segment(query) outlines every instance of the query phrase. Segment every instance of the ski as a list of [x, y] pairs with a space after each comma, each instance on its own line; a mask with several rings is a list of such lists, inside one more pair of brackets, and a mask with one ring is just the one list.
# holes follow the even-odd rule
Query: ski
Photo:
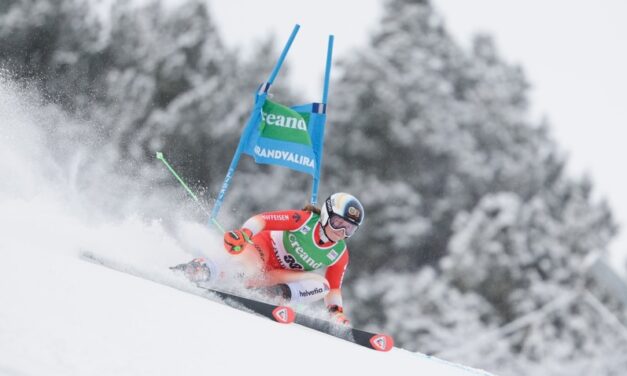
[[309, 328], [314, 330], [328, 334], [340, 339], [345, 340], [364, 347], [378, 351], [387, 352], [391, 350], [394, 346], [394, 340], [390, 335], [375, 333], [335, 323], [319, 318], [303, 314], [298, 312], [296, 316], [295, 323]]
[[[237, 305], [241, 305], [253, 312], [283, 324], [288, 324], [295, 321], [295, 313], [291, 307], [280, 305], [276, 305], [247, 298], [226, 292], [210, 288], [202, 287], [197, 287], [209, 293], [216, 295], [226, 302], [229, 305], [238, 309]], [[229, 304], [230, 301], [236, 304]]]
[[394, 345], [394, 340], [390, 335], [375, 333], [332, 322], [324, 319], [297, 312], [290, 307], [282, 305], [277, 305], [256, 300], [208, 287], [193, 285], [189, 281], [176, 278], [174, 274], [167, 274], [170, 278], [165, 277], [161, 279], [154, 275], [128, 265], [123, 265], [114, 261], [95, 255], [90, 252], [82, 252], [81, 257], [85, 260], [95, 264], [103, 266], [116, 271], [128, 274], [188, 293], [215, 301], [222, 302], [236, 309], [254, 313], [283, 324], [294, 323], [373, 350], [384, 352], [390, 351]]
[[216, 289], [192, 285], [188, 281], [172, 280], [172, 278], [165, 278], [161, 280], [150, 274], [129, 266], [120, 264], [95, 255], [89, 252], [82, 252], [81, 257], [85, 260], [95, 264], [103, 266], [116, 271], [128, 274], [188, 293], [215, 301], [219, 300], [210, 298], [216, 297], [229, 306], [244, 311], [248, 311], [267, 318], [282, 324], [288, 324], [295, 321], [295, 311], [290, 307], [282, 305], [277, 305], [259, 301]]

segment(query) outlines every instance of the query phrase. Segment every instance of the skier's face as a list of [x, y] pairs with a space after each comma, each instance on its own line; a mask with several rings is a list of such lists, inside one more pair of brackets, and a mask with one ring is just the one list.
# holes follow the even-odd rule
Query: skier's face
[[327, 224], [326, 229], [325, 227], [325, 232], [328, 238], [333, 242], [337, 242], [346, 238], [344, 229], [335, 229]]
[[343, 218], [335, 214], [331, 214], [328, 223], [331, 228], [338, 230], [343, 229], [345, 237], [349, 237], [353, 235], [358, 228], [358, 225], [354, 224]]

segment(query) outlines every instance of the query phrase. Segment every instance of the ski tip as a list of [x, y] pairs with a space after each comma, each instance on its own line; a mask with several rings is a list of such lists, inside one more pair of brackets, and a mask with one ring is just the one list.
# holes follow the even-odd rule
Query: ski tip
[[278, 306], [272, 311], [272, 315], [277, 322], [284, 324], [288, 324], [294, 322], [295, 318], [295, 313], [292, 308], [284, 306]]
[[388, 335], [382, 334], [375, 334], [370, 339], [370, 343], [373, 349], [378, 351], [387, 352], [391, 350], [394, 346], [394, 341], [392, 337]]

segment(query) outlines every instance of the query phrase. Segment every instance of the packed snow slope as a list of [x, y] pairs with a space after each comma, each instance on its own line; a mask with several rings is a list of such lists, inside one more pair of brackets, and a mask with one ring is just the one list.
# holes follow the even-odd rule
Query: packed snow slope
[[[98, 139], [84, 134], [74, 142], [75, 133], [59, 134], [61, 124], [71, 124], [57, 111], [0, 77], [0, 258], [0, 375], [181, 375], [204, 374], [248, 375], [288, 372], [300, 375], [340, 374], [447, 375], [486, 374], [397, 348], [388, 353], [379, 353], [294, 324], [283, 325], [165, 286], [84, 261], [79, 255], [87, 251], [158, 273], [177, 263], [214, 251], [216, 258], [229, 257], [221, 248], [221, 238], [204, 224], [186, 218], [165, 203], [181, 204], [181, 197], [163, 197], [163, 191], [135, 189], [135, 185], [102, 162], [108, 156]], [[80, 129], [88, 129], [87, 125], [78, 124]], [[161, 217], [154, 213], [168, 213]]]
[[17, 251], [3, 252], [0, 268], [0, 374], [18, 375], [133, 375], [240, 374], [244, 375], [285, 371], [296, 372], [300, 375], [319, 375], [327, 372], [352, 374], [360, 371], [368, 374], [423, 375], [464, 375], [480, 373], [396, 348], [388, 353], [379, 353], [297, 325], [284, 325], [164, 286], [76, 259]]

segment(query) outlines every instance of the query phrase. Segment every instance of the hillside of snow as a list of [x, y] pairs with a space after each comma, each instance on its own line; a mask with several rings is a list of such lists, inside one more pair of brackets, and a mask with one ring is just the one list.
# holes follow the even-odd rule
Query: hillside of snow
[[366, 371], [370, 374], [422, 375], [454, 375], [485, 374], [396, 348], [388, 353], [379, 353], [297, 325], [282, 325], [193, 295], [70, 257], [52, 256], [42, 249], [28, 252], [13, 249], [3, 253], [0, 265], [0, 373], [11, 375], [129, 375], [152, 374], [164, 375], [205, 373], [232, 374], [254, 374], [285, 370], [314, 375], [326, 373]]

